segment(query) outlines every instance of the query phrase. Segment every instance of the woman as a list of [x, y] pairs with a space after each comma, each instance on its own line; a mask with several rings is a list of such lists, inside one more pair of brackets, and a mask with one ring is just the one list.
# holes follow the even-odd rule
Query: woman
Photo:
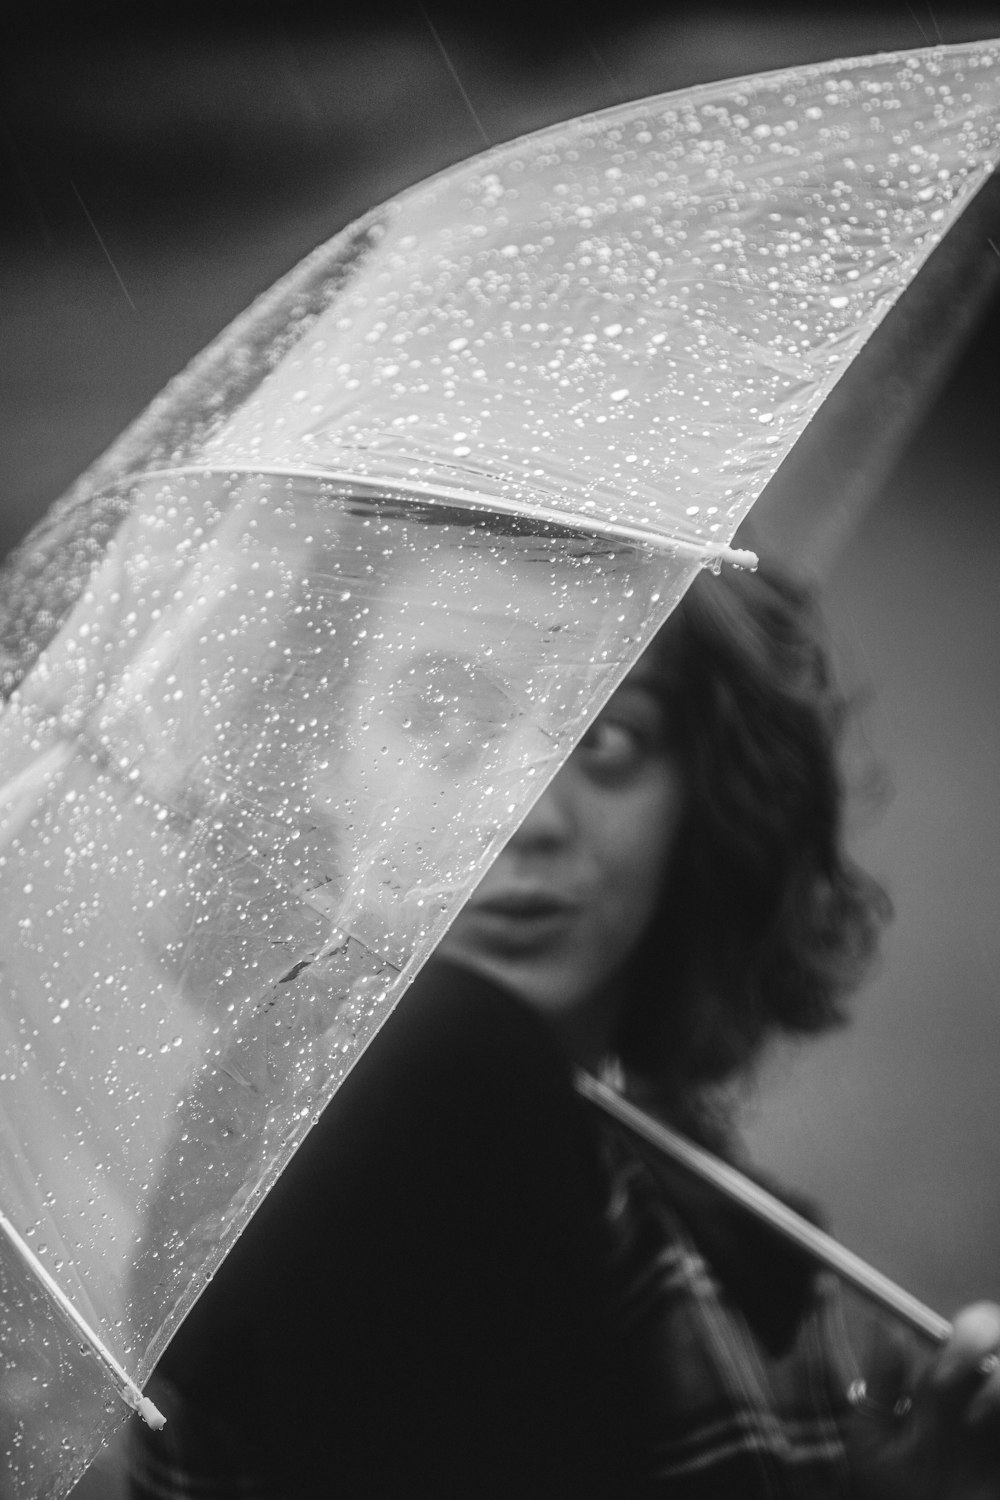
[[[844, 1020], [844, 1001], [873, 952], [888, 903], [878, 887], [845, 859], [841, 847], [842, 788], [834, 755], [845, 706], [831, 679], [811, 598], [780, 578], [733, 573], [699, 580], [482, 883], [440, 950], [509, 987], [548, 1017], [570, 1058], [587, 1068], [612, 1062], [630, 1094], [712, 1147], [734, 1151], [717, 1087], [748, 1067], [777, 1033], [815, 1033]], [[868, 1493], [858, 1472], [849, 1478], [842, 1443], [851, 1357], [831, 1360], [830, 1334], [807, 1267], [745, 1221], [605, 1128], [620, 1260], [630, 1301], [623, 1316], [637, 1364], [645, 1363], [654, 1469], [684, 1494], [797, 1493]], [[910, 1445], [930, 1466], [894, 1479], [869, 1421], [855, 1442], [855, 1468], [886, 1464], [877, 1493], [952, 1494], [923, 1445], [955, 1419], [965, 1389], [974, 1426], [996, 1428], [1000, 1382], [978, 1373], [976, 1357], [994, 1347], [1000, 1328], [995, 1308], [963, 1315], [955, 1341], [926, 1375], [909, 1425], [879, 1433], [897, 1458]], [[668, 1358], [701, 1336], [701, 1374]], [[771, 1357], [768, 1379], [761, 1379], [760, 1351]], [[652, 1268], [652, 1247], [668, 1258]]]
[[352, 1075], [168, 1353], [163, 1370], [203, 1412], [222, 1379], [246, 1392], [244, 1413], [203, 1428], [169, 1459], [140, 1464], [137, 1495], [189, 1494], [187, 1475], [201, 1475], [212, 1494], [573, 1495], [971, 1497], [1000, 1494], [1000, 1373], [982, 1362], [1000, 1343], [1000, 1310], [980, 1306], [960, 1316], [951, 1342], [910, 1385], [888, 1368], [874, 1372], [859, 1411], [846, 1398], [852, 1369], [836, 1348], [829, 1295], [794, 1251], [646, 1155], [615, 1126], [590, 1118], [571, 1095], [571, 1066], [613, 1071], [630, 1094], [718, 1150], [733, 1151], [720, 1091], [777, 1033], [815, 1033], [842, 1020], [844, 999], [872, 955], [887, 901], [841, 851], [842, 792], [834, 754], [844, 708], [828, 673], [809, 596], [779, 579], [733, 574], [699, 579], [491, 868], [417, 986]]

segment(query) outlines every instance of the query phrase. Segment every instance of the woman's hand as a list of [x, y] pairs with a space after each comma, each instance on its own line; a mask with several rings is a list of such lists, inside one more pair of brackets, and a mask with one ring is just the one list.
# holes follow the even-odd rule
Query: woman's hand
[[909, 1391], [903, 1384], [899, 1353], [886, 1349], [876, 1355], [847, 1438], [854, 1482], [852, 1493], [860, 1500], [1000, 1500], [1000, 1305], [981, 1303], [962, 1310], [954, 1320], [953, 1333]]

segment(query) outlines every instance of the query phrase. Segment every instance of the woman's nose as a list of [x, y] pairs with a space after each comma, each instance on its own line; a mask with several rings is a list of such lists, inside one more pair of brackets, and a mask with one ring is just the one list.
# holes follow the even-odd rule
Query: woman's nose
[[573, 771], [572, 765], [566, 765], [557, 774], [533, 806], [511, 839], [509, 844], [523, 850], [535, 846], [548, 846], [567, 842], [573, 838], [577, 824]]

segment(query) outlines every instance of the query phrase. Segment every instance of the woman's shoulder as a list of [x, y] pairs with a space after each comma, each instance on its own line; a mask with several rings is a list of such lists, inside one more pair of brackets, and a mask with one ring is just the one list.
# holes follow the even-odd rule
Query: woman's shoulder
[[[802, 1322], [814, 1309], [828, 1286], [809, 1257], [768, 1225], [675, 1162], [654, 1152], [617, 1121], [601, 1120], [599, 1131], [608, 1191], [608, 1217], [620, 1251], [629, 1245], [633, 1257], [673, 1262], [678, 1285], [685, 1281], [692, 1295], [712, 1295], [745, 1319], [757, 1339], [771, 1354], [779, 1354], [792, 1343]], [[813, 1204], [752, 1171], [751, 1176], [814, 1223], [821, 1217]]]
[[685, 1493], [692, 1476], [712, 1476], [713, 1494], [765, 1495], [784, 1493], [793, 1469], [796, 1494], [848, 1494], [842, 1435], [849, 1367], [826, 1277], [818, 1277], [802, 1255], [717, 1193], [666, 1162], [652, 1161], [624, 1129], [611, 1122], [601, 1130], [621, 1336], [643, 1388], [653, 1394], [646, 1417], [656, 1475]]

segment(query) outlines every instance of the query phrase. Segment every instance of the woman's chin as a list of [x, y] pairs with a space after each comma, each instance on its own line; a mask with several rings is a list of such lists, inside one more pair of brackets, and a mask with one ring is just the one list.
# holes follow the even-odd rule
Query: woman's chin
[[579, 976], [568, 973], [551, 952], [528, 941], [506, 944], [492, 944], [474, 940], [453, 928], [436, 950], [439, 956], [464, 967], [505, 989], [541, 1014], [554, 1018], [568, 1015], [586, 1006], [585, 991]]

